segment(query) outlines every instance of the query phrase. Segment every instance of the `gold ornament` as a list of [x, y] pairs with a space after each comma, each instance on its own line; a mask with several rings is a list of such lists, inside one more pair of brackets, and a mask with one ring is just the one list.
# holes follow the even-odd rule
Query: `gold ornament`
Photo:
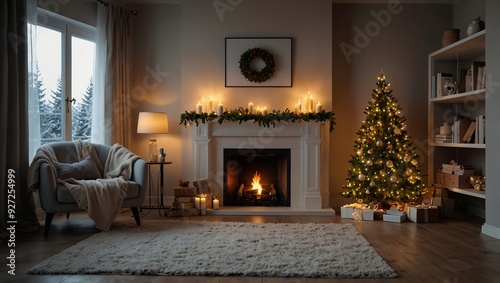
[[391, 160], [387, 160], [389, 161], [386, 161], [386, 165], [388, 168], [392, 168], [393, 166], [393, 162]]
[[374, 186], [375, 188], [375, 184], [376, 185], [374, 181], [371, 181], [369, 185], [369, 186], [373, 188]]
[[420, 163], [415, 159], [414, 159], [411, 161], [412, 165], [416, 166]]
[[400, 129], [399, 128], [395, 128], [394, 130], [394, 134], [399, 135], [402, 133]]
[[376, 145], [380, 147], [384, 144], [383, 143], [381, 140], [377, 140], [379, 141], [376, 141]]
[[365, 192], [366, 194], [370, 194], [370, 190], [367, 188]]
[[359, 173], [358, 178], [360, 181], [365, 181], [366, 177], [364, 174], [360, 174]]
[[362, 149], [358, 149], [356, 153], [357, 153], [358, 156], [361, 156], [363, 152]]
[[409, 155], [405, 155], [404, 157], [404, 161], [407, 162], [408, 162], [412, 159], [411, 158]]
[[393, 175], [391, 176], [389, 177], [391, 178], [389, 178], [392, 183], [393, 181], [393, 183], [397, 181], [397, 177]]

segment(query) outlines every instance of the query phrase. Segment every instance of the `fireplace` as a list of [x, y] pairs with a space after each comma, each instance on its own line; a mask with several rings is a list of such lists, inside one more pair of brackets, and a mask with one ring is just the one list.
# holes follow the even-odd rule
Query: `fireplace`
[[[233, 213], [251, 215], [261, 213], [292, 214], [317, 213], [336, 214], [329, 206], [329, 194], [328, 190], [329, 172], [328, 154], [329, 140], [328, 124], [324, 123], [278, 123], [271, 127], [262, 127], [253, 122], [239, 123], [225, 122], [221, 124], [213, 122], [191, 126], [188, 139], [190, 144], [185, 152], [186, 160], [192, 161], [185, 164], [186, 170], [191, 172], [189, 179], [195, 180], [208, 177], [212, 194], [218, 197], [221, 205], [220, 209], [209, 213]], [[249, 185], [255, 175], [256, 170], [264, 184], [263, 188], [267, 195], [272, 194], [271, 183], [276, 191], [276, 200], [268, 197], [256, 202], [251, 200], [257, 198], [254, 193], [239, 201], [246, 206], [240, 205], [236, 202], [238, 197], [237, 192], [243, 182], [244, 188]], [[274, 169], [249, 169], [248, 176], [238, 176], [238, 179], [226, 179], [228, 173], [227, 164], [235, 168], [251, 166], [264, 167], [268, 161], [257, 161], [261, 159], [266, 160], [264, 155], [274, 155], [278, 156], [287, 151], [287, 162], [283, 161], [284, 157], [276, 157]], [[246, 159], [253, 154], [257, 157], [255, 163], [247, 164], [238, 158]], [[268, 171], [272, 171], [275, 179], [266, 181]], [[230, 150], [237, 150], [238, 155], [243, 155], [237, 158]], [[283, 173], [285, 167], [287, 172], [285, 178]], [[233, 195], [236, 187], [236, 195]]]
[[224, 206], [290, 206], [290, 149], [265, 149], [245, 148], [241, 149], [233, 148], [226, 148], [223, 152], [224, 175], [223, 192]]

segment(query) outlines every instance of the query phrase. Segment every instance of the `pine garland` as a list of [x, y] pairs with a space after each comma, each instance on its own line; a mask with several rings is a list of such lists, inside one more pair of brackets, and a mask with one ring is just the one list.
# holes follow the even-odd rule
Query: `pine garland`
[[194, 123], [197, 127], [200, 122], [204, 124], [216, 120], [220, 125], [224, 122], [237, 122], [240, 124], [243, 122], [252, 121], [260, 126], [267, 127], [275, 127], [276, 123], [282, 122], [293, 123], [304, 121], [305, 122], [329, 122], [329, 131], [333, 132], [335, 123], [334, 112], [322, 110], [321, 112], [315, 113], [296, 113], [288, 109], [288, 108], [283, 111], [276, 110], [264, 115], [259, 113], [255, 114], [250, 113], [248, 109], [241, 107], [237, 109], [225, 111], [220, 117], [214, 113], [204, 113], [198, 114], [194, 111], [181, 113], [180, 124], [186, 126], [190, 123]]

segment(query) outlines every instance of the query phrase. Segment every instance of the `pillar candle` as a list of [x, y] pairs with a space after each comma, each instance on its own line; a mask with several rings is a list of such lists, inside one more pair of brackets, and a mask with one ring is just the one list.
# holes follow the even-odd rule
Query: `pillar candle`
[[196, 112], [197, 114], [201, 114], [202, 112], [202, 106], [200, 102], [198, 102], [198, 104], [196, 106]]
[[322, 111], [322, 106], [320, 102], [318, 100], [318, 103], [316, 105], [316, 113], [318, 113]]
[[201, 215], [205, 215], [206, 213], [206, 197], [201, 197], [200, 200], [200, 211]]
[[207, 104], [207, 111], [209, 114], [212, 113], [213, 109], [213, 100], [211, 96], [210, 96], [208, 101]]
[[263, 110], [262, 108], [262, 113], [263, 115], [267, 115], [268, 113], [266, 106], [264, 106]]
[[299, 113], [301, 112], [301, 100], [299, 99], [297, 104], [296, 105], [296, 112]]
[[309, 98], [308, 96], [304, 95], [303, 100], [303, 105], [301, 111], [307, 113], [309, 112], [310, 103]]
[[202, 107], [202, 112], [207, 112], [206, 105], [207, 107], [206, 102], [204, 97], [202, 97], [200, 105], [201, 103]]
[[249, 113], [252, 114], [253, 114], [253, 110], [254, 112], [253, 108], [253, 104], [254, 103], [250, 102], [248, 104]]
[[200, 197], [195, 197], [195, 208], [198, 210], [200, 210]]
[[223, 112], [223, 106], [221, 100], [220, 103], [218, 105], [217, 110], [217, 114], [218, 116], [222, 116]]
[[214, 210], [218, 210], [219, 208], [219, 200], [215, 198], [214, 200], [213, 198], [213, 208]]
[[313, 112], [314, 110], [314, 105], [312, 95], [310, 95], [309, 104], [309, 112]]

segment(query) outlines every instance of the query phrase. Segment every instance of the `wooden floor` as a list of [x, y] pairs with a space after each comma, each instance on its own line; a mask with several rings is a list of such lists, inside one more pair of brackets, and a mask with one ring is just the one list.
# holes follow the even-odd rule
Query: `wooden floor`
[[[0, 282], [151, 282], [194, 283], [200, 282], [217, 283], [293, 283], [344, 282], [383, 283], [420, 282], [458, 283], [477, 282], [500, 282], [500, 241], [480, 233], [482, 220], [464, 214], [451, 219], [442, 220], [438, 223], [416, 224], [411, 222], [393, 223], [378, 221], [356, 221], [335, 216], [228, 216], [217, 215], [195, 216], [174, 219], [181, 219], [203, 221], [227, 221], [283, 223], [352, 223], [399, 275], [397, 279], [338, 279], [316, 278], [271, 278], [249, 277], [197, 277], [90, 275], [27, 275], [26, 270], [37, 263], [99, 232], [95, 228], [92, 221], [83, 213], [72, 213], [68, 221], [63, 214], [55, 217], [48, 238], [44, 238], [43, 232], [16, 235], [16, 276], [8, 275], [5, 270], [5, 259], [8, 252], [5, 241], [1, 244], [0, 251], [2, 262]], [[124, 211], [114, 222], [134, 221], [130, 211]], [[158, 211], [148, 211], [143, 212], [143, 219], [162, 219]]]

